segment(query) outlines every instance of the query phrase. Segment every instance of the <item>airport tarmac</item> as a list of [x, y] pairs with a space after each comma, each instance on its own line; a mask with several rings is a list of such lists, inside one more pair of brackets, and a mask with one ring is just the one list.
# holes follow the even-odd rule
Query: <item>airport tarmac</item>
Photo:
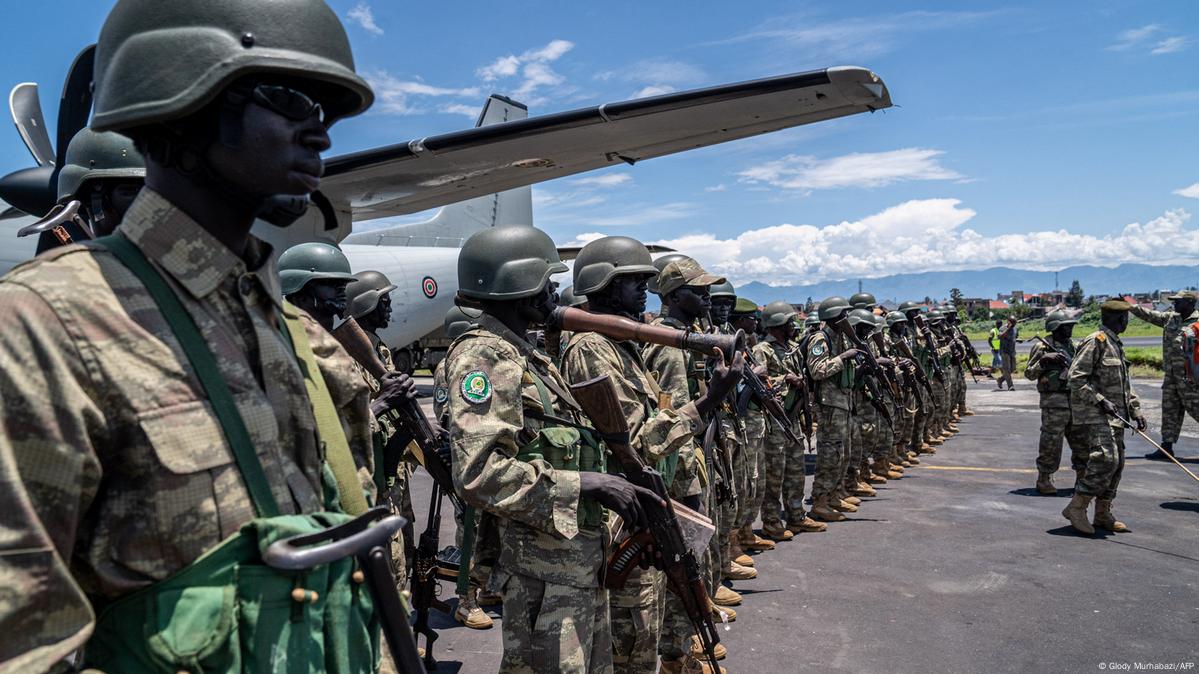
[[[745, 597], [736, 622], [719, 633], [730, 654], [722, 663], [730, 673], [830, 671], [893, 672], [1088, 672], [1160, 664], [1182, 671], [1195, 670], [1199, 655], [1199, 485], [1171, 462], [1145, 460], [1149, 445], [1129, 431], [1126, 435], [1128, 460], [1114, 510], [1132, 531], [1089, 538], [1074, 534], [1060, 514], [1070, 494], [1074, 474], [1066, 467], [1058, 475], [1059, 496], [1038, 496], [1034, 489], [1039, 413], [1034, 384], [1020, 379], [1015, 392], [997, 392], [988, 383], [970, 384], [969, 401], [977, 415], [963, 419], [960, 433], [900, 479], [878, 487], [878, 498], [865, 499], [860, 511], [822, 533], [804, 534], [754, 558], [760, 577], [732, 586]], [[440, 672], [495, 672], [501, 655], [500, 612], [489, 609], [497, 624], [489, 631], [473, 631], [434, 611], [430, 620], [441, 632], [434, 649]], [[1160, 381], [1136, 380], [1153, 437], [1160, 424]], [[1199, 426], [1188, 419], [1178, 449], [1192, 471], [1199, 472]], [[425, 527], [429, 488], [428, 476], [419, 470], [413, 486], [418, 533]], [[454, 530], [448, 513], [443, 516], [441, 546], [452, 543]], [[453, 585], [442, 581], [442, 598], [454, 604]]]

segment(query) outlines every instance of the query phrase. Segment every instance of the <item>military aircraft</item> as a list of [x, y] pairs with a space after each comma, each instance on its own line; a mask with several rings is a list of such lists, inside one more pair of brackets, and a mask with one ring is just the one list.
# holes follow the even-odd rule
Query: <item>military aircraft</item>
[[[884, 81], [865, 67], [841, 66], [619, 102], [529, 118], [525, 106], [501, 96], [490, 96], [474, 128], [329, 158], [321, 185], [305, 215], [287, 229], [258, 222], [254, 232], [281, 250], [301, 242], [317, 240], [341, 244], [355, 270], [378, 269], [398, 285], [393, 297], [394, 324], [382, 335], [387, 343], [401, 348], [437, 329], [457, 292], [456, 251], [471, 233], [490, 226], [532, 223], [531, 184], [592, 170], [626, 164], [788, 128], [892, 106]], [[0, 178], [0, 197], [27, 213], [45, 213], [53, 204], [52, 174], [55, 158], [36, 99], [36, 85], [19, 85], [25, 92], [9, 100], [18, 130], [39, 165]], [[72, 68], [64, 88], [58, 126], [57, 153], [86, 121], [91, 102], [90, 62], [85, 49]], [[16, 232], [28, 219], [0, 221], [0, 274], [33, 254], [33, 242], [14, 241]], [[442, 210], [427, 222], [352, 234], [353, 223], [415, 213], [438, 207]]]

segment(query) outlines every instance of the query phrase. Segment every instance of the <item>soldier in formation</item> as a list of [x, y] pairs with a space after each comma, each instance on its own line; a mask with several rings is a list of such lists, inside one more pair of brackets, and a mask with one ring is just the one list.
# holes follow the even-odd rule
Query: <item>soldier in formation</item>
[[1068, 318], [1063, 310], [1049, 312], [1045, 319], [1046, 329], [1050, 332], [1049, 339], [1036, 339], [1031, 349], [1024, 376], [1037, 384], [1041, 414], [1041, 425], [1036, 466], [1038, 474], [1036, 485], [1037, 492], [1044, 495], [1057, 495], [1057, 488], [1052, 479], [1060, 465], [1063, 440], [1069, 444], [1071, 451], [1071, 467], [1077, 475], [1082, 473], [1087, 459], [1087, 438], [1082, 434], [1083, 426], [1072, 419], [1070, 387], [1067, 376], [1076, 352], [1076, 346], [1072, 339], [1073, 330], [1078, 321]]

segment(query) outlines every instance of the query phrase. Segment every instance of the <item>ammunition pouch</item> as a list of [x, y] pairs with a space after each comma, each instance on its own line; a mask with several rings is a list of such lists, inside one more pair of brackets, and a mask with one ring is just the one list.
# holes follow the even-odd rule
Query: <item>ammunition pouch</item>
[[[540, 429], [533, 440], [519, 449], [516, 458], [523, 461], [544, 460], [557, 470], [592, 472], [606, 472], [606, 454], [593, 433], [572, 427], [558, 426], [549, 426]], [[596, 528], [604, 523], [603, 507], [597, 502], [588, 498], [582, 498], [579, 503], [578, 516], [579, 527]]]

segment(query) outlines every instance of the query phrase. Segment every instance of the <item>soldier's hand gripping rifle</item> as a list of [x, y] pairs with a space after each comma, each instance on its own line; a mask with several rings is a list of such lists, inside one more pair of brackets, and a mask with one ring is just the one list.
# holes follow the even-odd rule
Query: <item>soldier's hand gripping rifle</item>
[[571, 392], [604, 440], [624, 472], [625, 479], [658, 495], [663, 502], [642, 502], [647, 511], [648, 531], [635, 532], [618, 547], [609, 560], [604, 583], [610, 589], [622, 588], [628, 576], [652, 546], [655, 563], [663, 572], [669, 587], [677, 596], [713, 668], [717, 668], [714, 648], [720, 641], [709, 608], [709, 599], [694, 552], [688, 546], [679, 518], [679, 511], [691, 511], [672, 501], [661, 474], [645, 465], [630, 445], [628, 421], [622, 413], [613, 384], [606, 375], [571, 386]]
[[901, 356], [912, 362], [916, 380], [925, 391], [935, 406], [935, 398], [932, 391], [931, 384], [927, 378], [927, 374], [915, 356], [910, 346], [905, 339], [896, 339], [894, 343]]
[[787, 413], [773, 388], [767, 381], [757, 375], [753, 370], [760, 365], [747, 348], [743, 353], [746, 360], [743, 381], [761, 408], [779, 427], [789, 441], [794, 444], [803, 446], [807, 452], [806, 438], [802, 438], [794, 433]]
[[[842, 334], [859, 353], [855, 356], [855, 363], [862, 369], [863, 379], [871, 404], [889, 425], [893, 427], [893, 420], [888, 407], [883, 401], [883, 390], [887, 391], [886, 395], [890, 398], [890, 389], [888, 385], [882, 368], [875, 358], [869, 347], [846, 319], [831, 323], [832, 327]], [[891, 403], [895, 403], [894, 397]]]
[[[433, 644], [439, 636], [429, 623], [429, 613], [431, 609], [436, 609], [447, 615], [452, 613], [450, 607], [437, 597], [438, 584], [436, 575], [441, 515], [442, 494], [439, 484], [434, 480], [431, 490], [429, 512], [426, 528], [420, 535], [412, 564], [411, 587], [413, 607], [415, 611], [415, 620], [412, 627], [415, 634], [425, 636], [424, 666], [432, 671], [438, 664], [433, 656]], [[469, 564], [469, 559], [461, 563]]]
[[941, 366], [937, 351], [936, 343], [930, 328], [922, 315], [917, 314], [914, 319], [916, 326], [922, 333], [932, 366], [935, 378], [941, 381], [945, 381], [945, 374]]
[[1051, 352], [1058, 354], [1063, 360], [1064, 364], [1062, 369], [1069, 369], [1072, 363], [1072, 356], [1063, 350], [1055, 346], [1040, 335], [1035, 335], [1029, 339], [1039, 342], [1047, 349]]

